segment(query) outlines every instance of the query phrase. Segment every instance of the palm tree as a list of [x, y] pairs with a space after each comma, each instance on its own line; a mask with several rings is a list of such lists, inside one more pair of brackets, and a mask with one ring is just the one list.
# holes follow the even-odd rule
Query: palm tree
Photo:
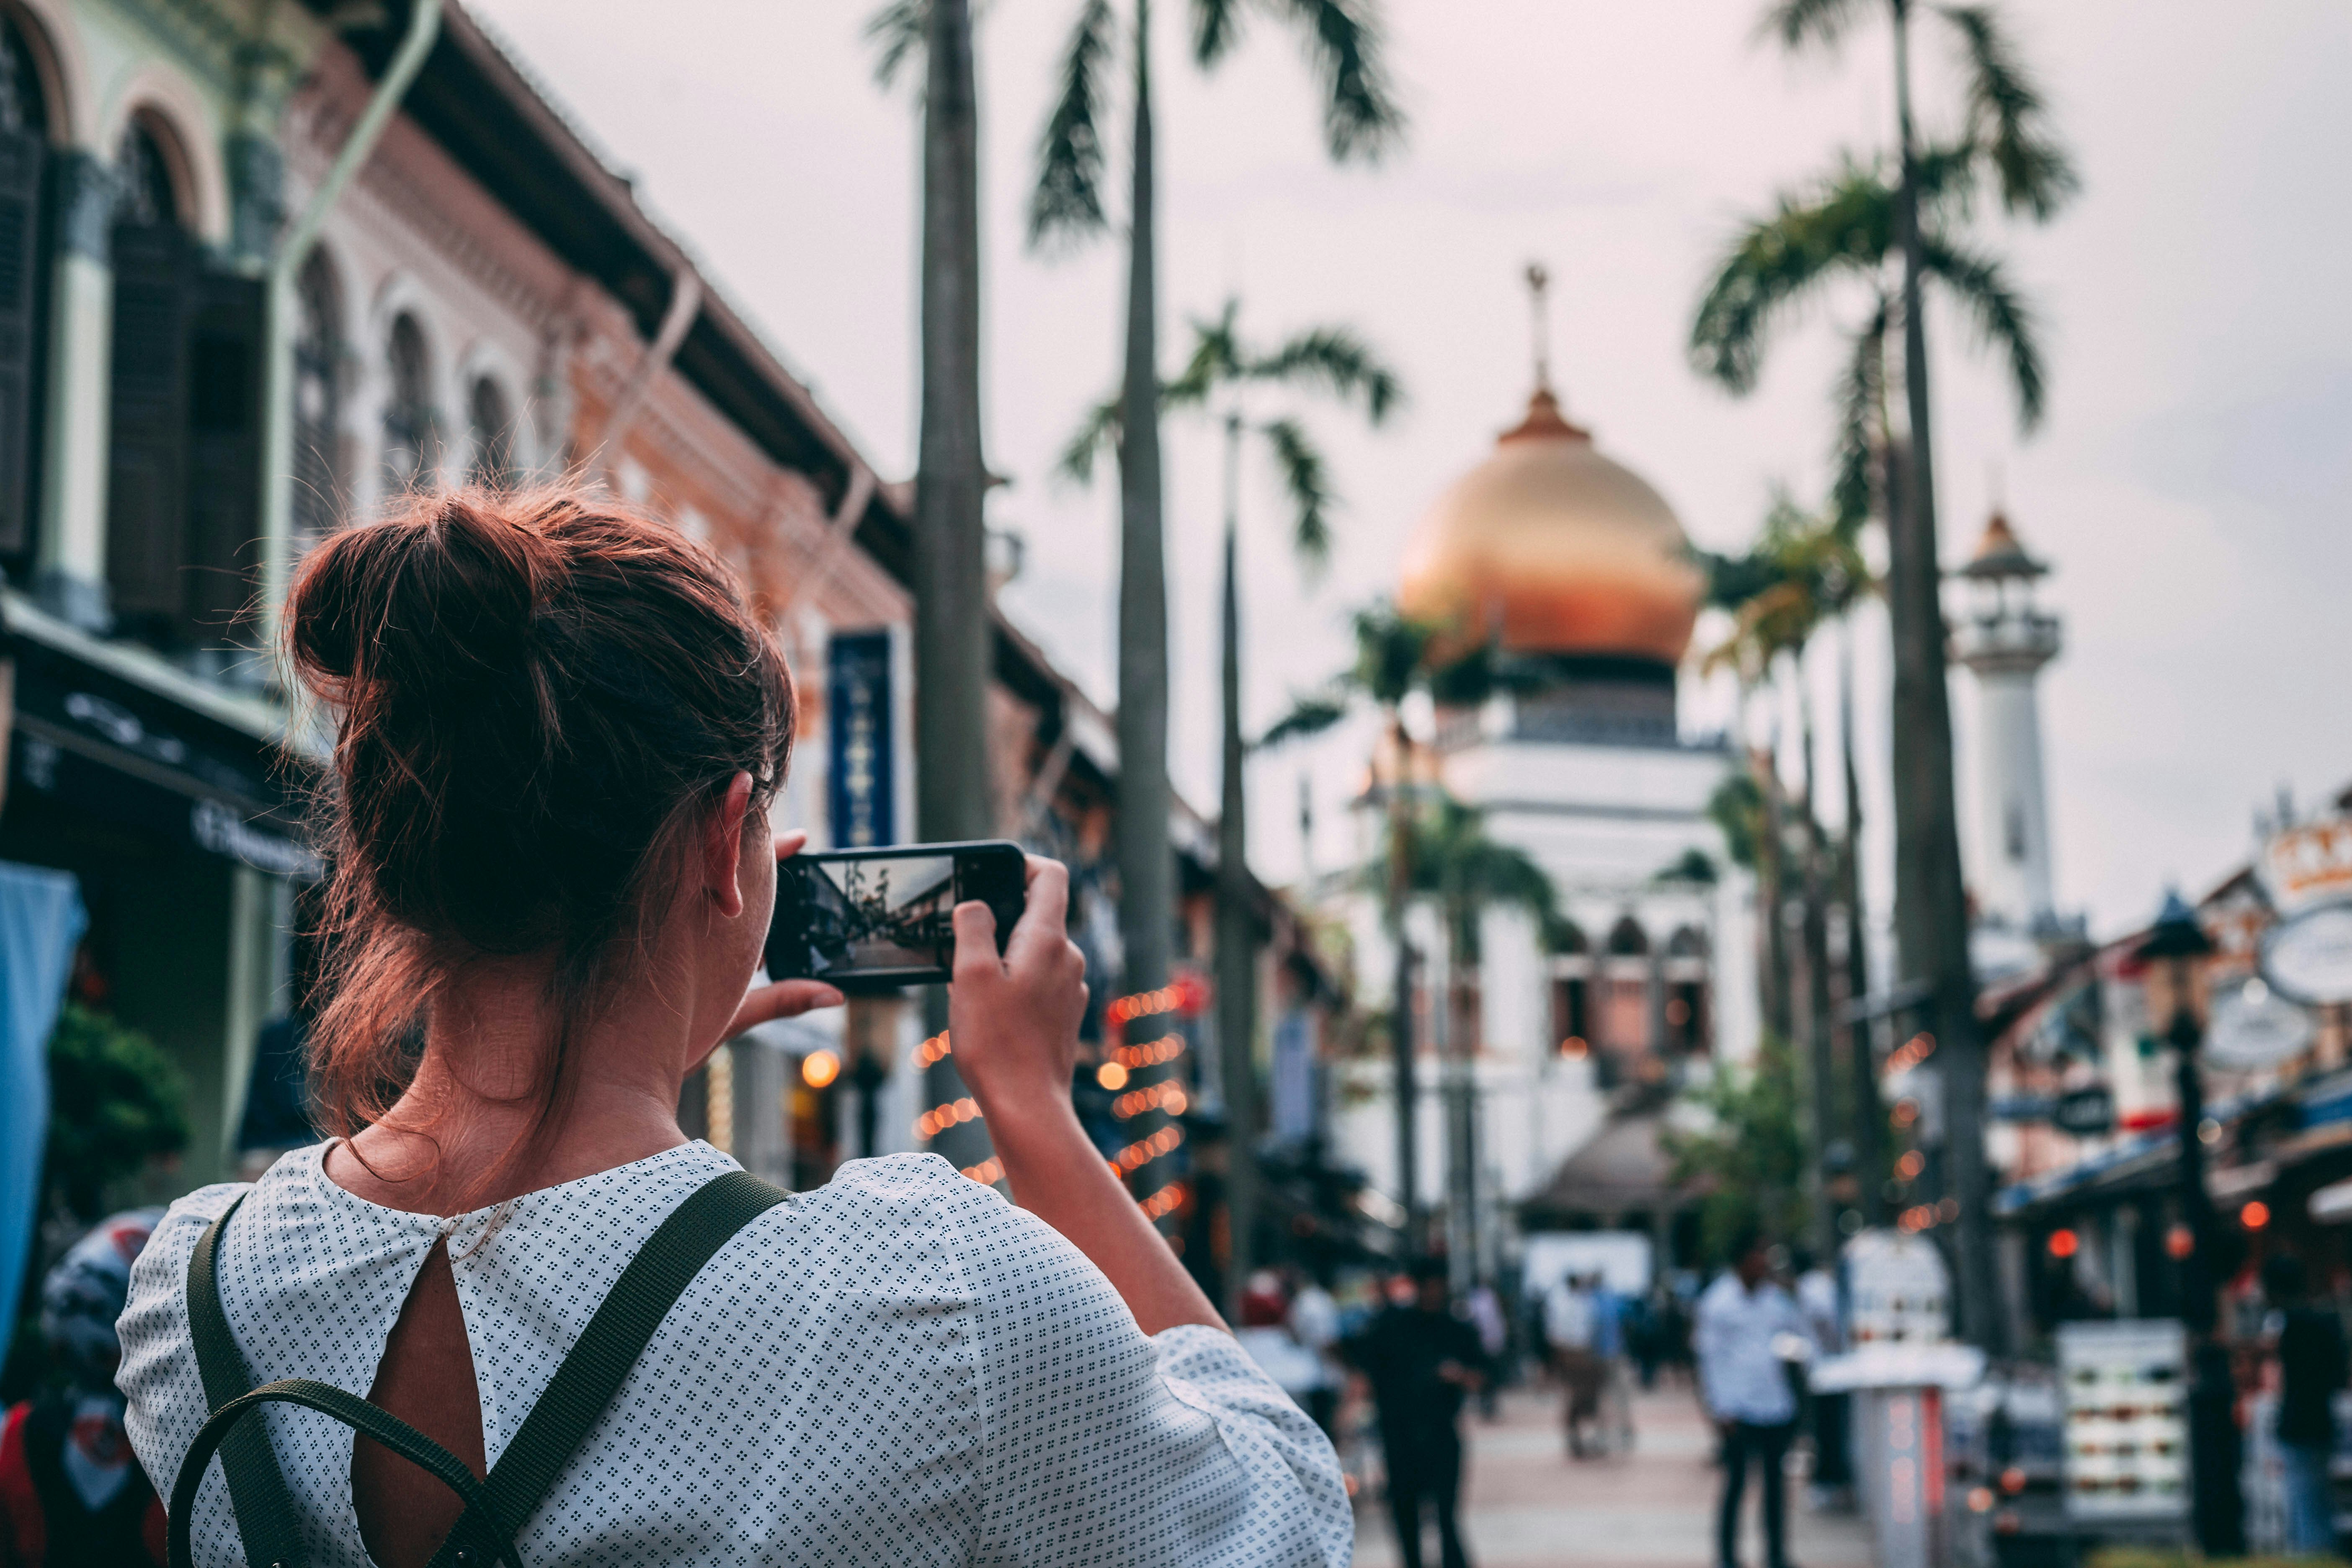
[[1548, 874], [1526, 853], [1486, 837], [1482, 812], [1440, 794], [1431, 806], [1408, 817], [1412, 842], [1408, 877], [1411, 891], [1434, 900], [1449, 958], [1444, 987], [1431, 1007], [1441, 1060], [1446, 1117], [1448, 1253], [1456, 1289], [1466, 1289], [1476, 1274], [1478, 1228], [1475, 1087], [1471, 1066], [1478, 1042], [1470, 1027], [1465, 984], [1481, 962], [1481, 917], [1487, 908], [1513, 904], [1530, 915], [1539, 933], [1558, 924], [1557, 894]]
[[1965, 892], [1958, 853], [1938, 570], [1924, 294], [1932, 277], [1973, 312], [1981, 333], [2008, 348], [2023, 424], [2030, 427], [2041, 412], [2040, 368], [2025, 310], [1992, 259], [1960, 242], [1975, 184], [1989, 173], [2007, 212], [2042, 221], [2053, 216], [2078, 184], [2069, 159], [2049, 130], [2044, 102], [1988, 5], [1946, 5], [1927, 8], [1953, 30], [1963, 61], [1964, 121], [1954, 141], [1931, 146], [1919, 136], [1913, 113], [1909, 58], [1915, 0], [1776, 0], [1761, 29], [1790, 50], [1835, 48], [1869, 14], [1883, 8], [1891, 27], [1895, 79], [1896, 149], [1891, 180], [1881, 167], [1851, 163], [1822, 194], [1832, 199], [1782, 210], [1750, 229], [1710, 290], [1692, 335], [1699, 366], [1738, 392], [1752, 384], [1766, 321], [1836, 277], [1868, 277], [1878, 317], [1890, 310], [1902, 329], [1906, 440], [1889, 447], [1889, 606], [1894, 652], [1898, 947], [1908, 976], [1927, 983], [1944, 1068], [1953, 1193], [1960, 1204], [1960, 1302], [1965, 1331], [1989, 1348], [1998, 1348], [1989, 1170], [1982, 1147], [1984, 1056], [1975, 1017]]
[[[1123, 11], [1110, 0], [1081, 0], [1038, 151], [1040, 167], [1028, 214], [1032, 245], [1087, 238], [1105, 229], [1107, 80], [1123, 36], [1127, 41], [1131, 86], [1128, 219], [1129, 272], [1121, 398], [1126, 438], [1120, 443], [1121, 512], [1118, 730], [1121, 778], [1116, 838], [1126, 986], [1132, 993], [1163, 985], [1170, 969], [1174, 893], [1167, 764], [1168, 646], [1159, 416], [1156, 242], [1157, 202], [1150, 0], [1129, 0]], [[1318, 83], [1326, 149], [1334, 160], [1376, 157], [1400, 136], [1403, 120], [1386, 82], [1374, 0], [1259, 0], [1256, 8], [1298, 29]], [[1204, 70], [1219, 65], [1238, 43], [1249, 8], [1240, 0], [1192, 0], [1190, 15], [1192, 59]]]
[[1406, 931], [1405, 916], [1415, 883], [1418, 843], [1414, 824], [1418, 805], [1430, 791], [1423, 759], [1403, 720], [1403, 702], [1418, 689], [1468, 705], [1482, 700], [1492, 678], [1485, 649], [1450, 665], [1435, 665], [1432, 658], [1433, 630], [1381, 603], [1353, 613], [1356, 660], [1322, 691], [1295, 699], [1293, 709], [1259, 737], [1258, 747], [1268, 748], [1323, 731], [1368, 702], [1381, 718], [1371, 772], [1373, 795], [1384, 808], [1384, 858], [1381, 865], [1382, 913], [1393, 949], [1390, 1026], [1399, 1186], [1405, 1245], [1417, 1248], [1424, 1237], [1418, 1178], [1418, 1092], [1412, 1006], [1413, 970], [1418, 959]]
[[[1276, 464], [1293, 510], [1293, 550], [1307, 570], [1320, 569], [1328, 552], [1328, 519], [1336, 500], [1327, 479], [1328, 465], [1303, 425], [1296, 417], [1251, 418], [1246, 404], [1260, 390], [1313, 391], [1360, 405], [1368, 422], [1378, 427], [1402, 399], [1399, 380], [1370, 348], [1344, 328], [1324, 327], [1299, 332], [1269, 352], [1254, 350], [1237, 333], [1238, 301], [1229, 300], [1216, 321], [1192, 321], [1193, 347], [1183, 373], [1160, 389], [1162, 408], [1195, 409], [1222, 402], [1225, 446], [1222, 623], [1223, 768], [1216, 894], [1216, 987], [1219, 1040], [1230, 1130], [1226, 1185], [1230, 1239], [1229, 1293], [1236, 1310], [1254, 1253], [1257, 1180], [1255, 1143], [1259, 1122], [1254, 1045], [1256, 1023], [1255, 918], [1250, 906], [1244, 768], [1246, 750], [1240, 714], [1237, 553], [1240, 460], [1244, 434], [1262, 439]], [[1115, 396], [1098, 404], [1066, 447], [1060, 465], [1062, 475], [1081, 483], [1090, 480], [1098, 457], [1123, 436], [1122, 402]]]
[[[919, 53], [925, 64], [921, 303], [922, 391], [912, 560], [918, 837], [932, 842], [988, 838], [996, 832], [985, 721], [992, 629], [987, 594], [983, 505], [988, 482], [982, 444], [976, 110], [971, 0], [897, 0], [868, 23], [868, 37], [879, 46], [877, 76], [887, 85], [908, 58]], [[975, 1121], [942, 1133], [943, 1151], [963, 1167], [977, 1166], [990, 1156], [983, 1127]], [[964, 1092], [950, 1058], [928, 1068], [928, 1086], [937, 1101], [952, 1101]], [[945, 993], [936, 987], [927, 1001], [927, 1032], [945, 1029]]]

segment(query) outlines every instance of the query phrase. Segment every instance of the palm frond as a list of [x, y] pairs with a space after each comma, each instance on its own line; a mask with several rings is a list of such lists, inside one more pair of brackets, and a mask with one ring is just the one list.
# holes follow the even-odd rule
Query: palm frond
[[1402, 615], [1385, 601], [1358, 611], [1350, 617], [1357, 645], [1356, 664], [1347, 679], [1384, 707], [1403, 700], [1422, 674], [1432, 629]]
[[1777, 0], [1766, 11], [1758, 26], [1758, 37], [1775, 40], [1791, 51], [1814, 47], [1833, 51], [1867, 8], [1867, 0]]
[[1237, 333], [1238, 300], [1228, 299], [1220, 316], [1213, 321], [1192, 317], [1193, 348], [1184, 369], [1175, 379], [1162, 384], [1161, 394], [1162, 407], [1198, 407], [1219, 387], [1242, 375], [1242, 358]]
[[1328, 513], [1335, 502], [1324, 458], [1297, 420], [1285, 417], [1267, 421], [1258, 427], [1269, 443], [1295, 514], [1293, 543], [1296, 552], [1310, 570], [1319, 568], [1328, 559], [1329, 545]]
[[1769, 331], [1779, 315], [1841, 276], [1875, 277], [1889, 254], [1893, 235], [1894, 194], [1880, 168], [1848, 158], [1838, 170], [1809, 190], [1781, 195], [1770, 214], [1749, 224], [1734, 237], [1698, 309], [1687, 348], [1694, 368], [1738, 395], [1752, 389], [1759, 375]]
[[1115, 395], [1097, 403], [1066, 443], [1054, 468], [1057, 478], [1081, 486], [1092, 483], [1097, 458], [1106, 450], [1117, 450], [1122, 426], [1122, 404]]
[[1195, 62], [1205, 69], [1213, 68], [1236, 46], [1241, 31], [1243, 18], [1240, 0], [1193, 0], [1191, 12]]
[[1347, 717], [1350, 707], [1342, 698], [1331, 695], [1295, 695], [1291, 709], [1255, 740], [1251, 749], [1266, 749], [1328, 731]]
[[1854, 335], [1836, 389], [1837, 426], [1831, 499], [1832, 512], [1838, 527], [1851, 535], [1876, 510], [1886, 392], [1886, 352], [1892, 310], [1890, 299], [1882, 292], [1861, 329]]
[[2031, 431], [2039, 425], [2044, 410], [2045, 376], [2033, 311], [2016, 289], [1999, 260], [1932, 235], [1923, 239], [1922, 262], [1925, 271], [1938, 279], [1969, 310], [1981, 343], [2005, 353], [2021, 430]]
[[1269, 354], [1252, 358], [1237, 368], [1249, 380], [1281, 384], [1318, 385], [1341, 399], [1361, 398], [1368, 420], [1378, 426], [1403, 400], [1401, 380], [1370, 344], [1347, 328], [1321, 327], [1297, 333]]
[[929, 15], [929, 0], [890, 0], [868, 20], [862, 31], [865, 39], [878, 49], [874, 68], [875, 80], [884, 88], [893, 85], [899, 68], [910, 58], [921, 55], [926, 48]]
[[1958, 32], [1967, 79], [1967, 112], [1969, 142], [1990, 162], [1998, 179], [2004, 207], [2045, 221], [2079, 188], [2079, 179], [2066, 153], [2048, 129], [2048, 110], [2042, 93], [1989, 5], [1953, 5], [1941, 7], [1941, 14]]
[[1084, 0], [1061, 65], [1059, 91], [1039, 144], [1039, 173], [1028, 212], [1028, 239], [1033, 247], [1056, 238], [1075, 240], [1099, 231], [1106, 226], [1100, 190], [1106, 158], [1099, 122], [1104, 105], [1099, 77], [1112, 50], [1114, 20], [1110, 0]]
[[1331, 158], [1376, 161], [1402, 140], [1407, 120], [1389, 84], [1376, 0], [1268, 0], [1302, 30], [1307, 56], [1322, 89], [1325, 141]]

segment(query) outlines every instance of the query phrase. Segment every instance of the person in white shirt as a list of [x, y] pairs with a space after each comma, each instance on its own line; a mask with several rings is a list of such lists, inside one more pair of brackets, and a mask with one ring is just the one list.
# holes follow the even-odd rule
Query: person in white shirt
[[1594, 1295], [1583, 1278], [1568, 1274], [1554, 1285], [1545, 1297], [1544, 1325], [1555, 1373], [1563, 1388], [1563, 1420], [1570, 1458], [1584, 1458], [1591, 1450], [1585, 1428], [1598, 1417], [1605, 1365], [1594, 1349], [1598, 1325]]
[[[1814, 1451], [1811, 1475], [1812, 1506], [1817, 1510], [1851, 1509], [1853, 1481], [1850, 1455], [1851, 1396], [1843, 1392], [1810, 1393], [1811, 1426]], [[1797, 1275], [1795, 1296], [1818, 1356], [1841, 1355], [1846, 1349], [1838, 1281], [1832, 1267], [1815, 1263], [1810, 1254], [1801, 1249], [1791, 1258]]]
[[1748, 1230], [1734, 1241], [1733, 1266], [1703, 1292], [1697, 1307], [1696, 1345], [1702, 1400], [1722, 1436], [1723, 1488], [1717, 1517], [1718, 1568], [1737, 1568], [1739, 1514], [1749, 1464], [1761, 1471], [1760, 1504], [1768, 1568], [1787, 1568], [1783, 1461], [1794, 1432], [1799, 1407], [1781, 1352], [1792, 1340], [1801, 1344], [1807, 1332], [1804, 1319], [1788, 1292], [1769, 1279], [1769, 1245], [1760, 1231]]

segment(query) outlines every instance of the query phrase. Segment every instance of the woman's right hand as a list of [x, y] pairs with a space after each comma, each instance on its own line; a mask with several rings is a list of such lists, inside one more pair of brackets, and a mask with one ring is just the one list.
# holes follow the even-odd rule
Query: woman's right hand
[[1002, 955], [997, 952], [994, 915], [986, 903], [968, 900], [952, 910], [956, 943], [950, 995], [950, 1044], [958, 1070], [1000, 1137], [1013, 1129], [1005, 1123], [1038, 1117], [1059, 1106], [1066, 1110], [1077, 1051], [1077, 1032], [1087, 1001], [1084, 955], [1066, 933], [1068, 871], [1056, 860], [1027, 857], [1025, 907]]

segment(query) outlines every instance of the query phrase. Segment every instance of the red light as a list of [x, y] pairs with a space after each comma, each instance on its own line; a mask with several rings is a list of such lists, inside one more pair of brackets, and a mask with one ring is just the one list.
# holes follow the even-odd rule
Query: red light
[[2048, 1238], [2047, 1247], [2050, 1256], [2063, 1260], [2074, 1257], [2079, 1249], [2080, 1239], [2076, 1232], [2070, 1228], [2062, 1228], [2053, 1232]]
[[2271, 1216], [2268, 1205], [2259, 1199], [2245, 1204], [2240, 1212], [2240, 1222], [2247, 1230], [2260, 1230], [2268, 1225]]
[[2176, 1261], [2184, 1260], [2194, 1253], [2196, 1246], [2193, 1229], [2185, 1223], [2176, 1223], [2168, 1230], [2165, 1246], [2168, 1256]]

